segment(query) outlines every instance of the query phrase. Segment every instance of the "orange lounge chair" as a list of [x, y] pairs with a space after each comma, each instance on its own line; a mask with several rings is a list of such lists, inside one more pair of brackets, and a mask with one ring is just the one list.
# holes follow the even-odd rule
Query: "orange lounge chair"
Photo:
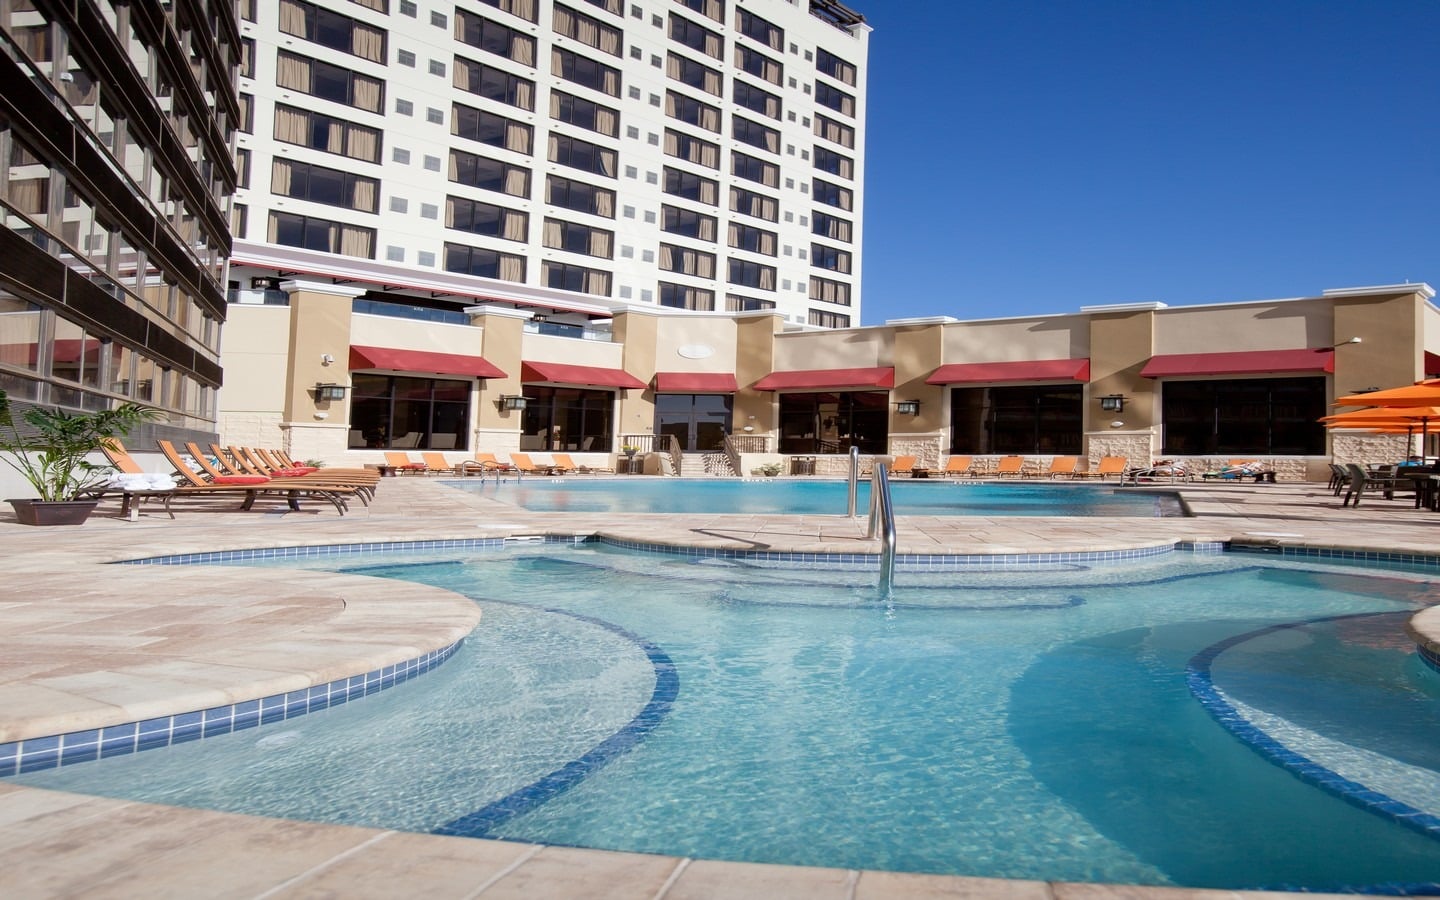
[[590, 474], [602, 471], [613, 472], [613, 469], [603, 469], [586, 465], [580, 465], [574, 462], [571, 456], [567, 453], [555, 453], [551, 455], [555, 466], [567, 472], [574, 472], [584, 474]]
[[299, 478], [283, 479], [271, 479], [262, 475], [223, 475], [208, 480], [189, 466], [170, 441], [160, 439], [156, 444], [184, 482], [176, 491], [184, 494], [215, 493], [245, 493], [245, 499], [240, 509], [249, 511], [259, 494], [282, 494], [292, 510], [299, 510], [299, 498], [305, 496], [316, 497], [331, 503], [342, 516], [347, 511], [346, 497], [356, 494], [354, 487], [306, 482]]
[[479, 473], [482, 477], [486, 474], [516, 474], [520, 471], [510, 463], [500, 462], [492, 452], [476, 452], [474, 458], [461, 461], [456, 467], [459, 474], [464, 475]]
[[445, 458], [443, 453], [432, 451], [420, 453], [428, 474], [458, 474], [458, 467], [448, 462]]
[[1025, 473], [1026, 477], [1046, 477], [1055, 478], [1065, 476], [1073, 476], [1078, 462], [1078, 457], [1072, 456], [1058, 456], [1053, 458], [1049, 469]]
[[549, 475], [558, 473], [556, 467], [542, 464], [536, 464], [527, 453], [512, 452], [510, 456], [511, 462], [522, 474], [544, 474]]
[[1021, 477], [1025, 461], [1024, 457], [1012, 455], [1003, 457], [999, 461], [994, 474], [1000, 477]]
[[1123, 477], [1128, 469], [1128, 458], [1123, 456], [1106, 456], [1101, 458], [1097, 467], [1098, 468], [1075, 472], [1071, 477], [1097, 477], [1107, 480], [1110, 476]]
[[388, 451], [384, 453], [386, 464], [394, 468], [398, 474], [424, 474], [428, 468], [423, 462], [416, 462], [410, 459], [409, 455], [404, 452]]
[[947, 477], [956, 477], [960, 476], [973, 477], [977, 474], [975, 470], [972, 455], [955, 455], [948, 458], [943, 474]]
[[917, 462], [917, 457], [912, 455], [903, 455], [894, 457], [888, 471], [892, 475], [901, 475], [912, 476]]

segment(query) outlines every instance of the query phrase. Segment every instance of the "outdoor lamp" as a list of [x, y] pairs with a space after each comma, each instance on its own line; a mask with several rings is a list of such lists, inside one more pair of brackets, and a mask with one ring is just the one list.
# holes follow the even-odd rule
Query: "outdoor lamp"
[[1099, 403], [1102, 411], [1111, 412], [1122, 412], [1125, 400], [1124, 395], [1115, 394], [1100, 397]]
[[906, 401], [899, 401], [895, 404], [897, 414], [914, 416], [918, 414], [920, 402], [915, 400], [910, 400]]
[[527, 400], [524, 396], [516, 395], [502, 395], [498, 402], [499, 408], [503, 410], [512, 410], [521, 411], [527, 408]]
[[314, 390], [315, 397], [316, 401], [343, 401], [346, 395], [347, 386], [333, 383], [317, 383]]

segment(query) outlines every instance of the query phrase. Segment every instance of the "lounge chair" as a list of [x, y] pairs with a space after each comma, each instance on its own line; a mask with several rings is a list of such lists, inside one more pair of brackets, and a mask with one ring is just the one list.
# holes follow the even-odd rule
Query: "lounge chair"
[[1392, 499], [1396, 484], [1396, 479], [1393, 471], [1384, 471], [1368, 472], [1358, 464], [1351, 463], [1346, 466], [1349, 477], [1342, 506], [1351, 505], [1358, 507], [1361, 498], [1367, 490], [1381, 490], [1385, 499]]
[[[380, 476], [377, 471], [366, 469], [322, 468], [313, 466], [297, 465], [287, 459], [282, 461], [279, 457], [263, 449], [232, 446], [229, 451], [231, 457], [246, 473], [262, 475], [274, 479], [287, 479], [286, 483], [333, 485], [353, 488], [363, 504], [368, 506], [379, 484]], [[225, 454], [219, 453], [222, 460]], [[303, 481], [292, 482], [297, 478]]]
[[894, 475], [900, 475], [913, 476], [917, 461], [917, 457], [912, 455], [902, 455], [894, 457], [889, 469], [889, 474]]
[[1122, 483], [1137, 484], [1142, 480], [1154, 482], [1164, 480], [1172, 482], [1192, 480], [1192, 474], [1184, 461], [1165, 459], [1156, 462], [1147, 467], [1139, 467], [1127, 470], [1122, 478]]
[[347, 508], [346, 498], [357, 493], [353, 487], [307, 483], [298, 478], [290, 479], [271, 479], [261, 475], [219, 476], [208, 480], [188, 464], [170, 441], [158, 440], [157, 445], [183, 482], [176, 490], [181, 494], [245, 494], [245, 499], [240, 509], [249, 510], [260, 494], [281, 494], [291, 509], [299, 510], [299, 500], [303, 497], [315, 497], [330, 502], [342, 516]]
[[420, 454], [428, 474], [458, 474], [458, 468], [447, 461], [443, 453], [426, 451]]
[[1024, 457], [1020, 456], [1013, 455], [1002, 457], [999, 461], [994, 474], [999, 477], [1021, 477], [1025, 461]]
[[1129, 468], [1128, 463], [1128, 458], [1123, 456], [1106, 456], [1101, 458], [1096, 468], [1083, 471], [1076, 471], [1071, 476], [1076, 478], [1095, 477], [1106, 479], [1113, 476], [1123, 479]]
[[592, 474], [598, 472], [613, 472], [613, 469], [607, 469], [577, 464], [568, 453], [553, 453], [552, 458], [556, 466], [567, 472], [574, 472], [582, 474]]
[[1216, 471], [1202, 473], [1202, 480], [1240, 481], [1246, 478], [1251, 478], [1257, 483], [1268, 481], [1272, 484], [1275, 480], [1275, 474], [1274, 470], [1256, 461], [1248, 461], [1240, 462], [1233, 461], [1228, 465]]
[[1073, 476], [1078, 462], [1078, 457], [1072, 456], [1057, 456], [1052, 459], [1050, 467], [1045, 470], [1038, 470], [1022, 473], [1027, 477], [1048, 477], [1053, 478]]
[[549, 475], [558, 474], [555, 466], [535, 463], [528, 453], [512, 452], [510, 457], [512, 465], [523, 474], [544, 474]]
[[398, 474], [424, 474], [428, 469], [424, 462], [414, 462], [408, 454], [403, 452], [388, 451], [384, 453], [386, 464], [394, 468]]
[[972, 455], [955, 455], [949, 457], [942, 473], [947, 477], [957, 477], [961, 476], [974, 477], [978, 474], [975, 469]]

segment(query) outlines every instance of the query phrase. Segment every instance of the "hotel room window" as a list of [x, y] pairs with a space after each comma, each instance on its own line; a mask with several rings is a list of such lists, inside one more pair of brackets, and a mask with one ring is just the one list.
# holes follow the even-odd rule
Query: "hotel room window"
[[591, 226], [547, 217], [544, 221], [543, 230], [543, 245], [548, 248], [561, 250], [600, 258], [613, 259], [614, 234], [610, 231]]
[[780, 135], [778, 131], [767, 127], [757, 122], [735, 115], [732, 119], [732, 137], [741, 142], [776, 154], [780, 153]]
[[734, 80], [732, 89], [734, 102], [742, 107], [774, 119], [780, 119], [782, 111], [781, 101], [779, 97], [775, 95], [740, 80]]
[[746, 46], [736, 44], [734, 66], [742, 71], [778, 86], [783, 85], [783, 68], [782, 64]]
[[812, 185], [812, 196], [816, 202], [836, 207], [847, 211], [852, 209], [853, 203], [853, 190], [816, 178]]
[[846, 306], [851, 305], [851, 286], [846, 283], [811, 275], [809, 282], [809, 299], [822, 302], [833, 303]]
[[736, 8], [736, 28], [741, 34], [766, 46], [773, 50], [783, 52], [785, 46], [783, 29], [757, 16], [742, 8]]
[[461, 42], [526, 66], [534, 67], [536, 63], [536, 38], [503, 24], [463, 10], [456, 10], [455, 38]]
[[716, 271], [716, 255], [677, 245], [661, 243], [659, 250], [659, 265], [662, 270], [701, 278], [714, 279]]
[[615, 215], [615, 191], [577, 181], [559, 175], [547, 175], [545, 203], [560, 207], [613, 219]]
[[663, 188], [665, 193], [713, 206], [718, 206], [718, 182], [699, 175], [666, 166], [663, 170], [664, 181]]
[[616, 178], [617, 151], [576, 138], [553, 133], [549, 135], [548, 145], [549, 149], [547, 158], [551, 162], [612, 178]]
[[699, 13], [719, 23], [724, 24], [724, 0], [677, 0], [682, 6]]
[[455, 88], [530, 112], [534, 112], [535, 86], [533, 81], [506, 72], [500, 69], [456, 56], [452, 73], [452, 83]]
[[720, 34], [687, 19], [672, 13], [669, 17], [669, 38], [692, 49], [703, 53], [716, 59], [723, 59], [723, 39]]
[[503, 253], [492, 249], [445, 243], [444, 248], [444, 269], [448, 272], [491, 278], [518, 283], [525, 282], [526, 258], [522, 255]]
[[451, 131], [454, 136], [528, 155], [532, 155], [533, 129], [529, 124], [507, 118], [498, 114], [456, 103], [452, 104], [451, 119]]
[[387, 35], [385, 31], [352, 18], [301, 0], [280, 0], [279, 29], [282, 33], [293, 35], [329, 48], [351, 54], [370, 61], [383, 63], [386, 59], [385, 48]]
[[816, 114], [814, 122], [814, 134], [823, 139], [853, 149], [855, 145], [855, 131], [853, 127], [840, 123], [822, 115]]
[[306, 93], [330, 101], [377, 113], [382, 111], [384, 103], [383, 81], [341, 67], [282, 51], [277, 56], [277, 86]]
[[537, 0], [479, 0], [479, 2], [523, 19], [533, 24], [537, 22]]
[[718, 144], [706, 141], [672, 129], [666, 129], [664, 136], [664, 151], [666, 155], [718, 170], [719, 164], [720, 148]]
[[665, 109], [667, 116], [697, 127], [716, 133], [721, 131], [721, 110], [717, 107], [672, 90], [666, 91]]
[[756, 182], [771, 188], [777, 188], [779, 184], [779, 166], [733, 149], [731, 154], [732, 162], [731, 174], [739, 178]]
[[771, 291], [776, 290], [776, 267], [767, 266], [754, 262], [732, 258], [728, 262], [727, 281], [731, 284]]
[[824, 82], [816, 82], [815, 89], [815, 96], [817, 103], [852, 118], [855, 116], [855, 98], [851, 95], [839, 90]]
[[593, 101], [557, 90], [551, 89], [550, 115], [553, 119], [563, 122], [613, 138], [619, 136], [619, 111], [598, 104]]
[[273, 160], [271, 188], [273, 194], [371, 213], [378, 212], [379, 180], [348, 172], [288, 159]]
[[811, 262], [814, 267], [829, 270], [848, 275], [851, 271], [852, 257], [851, 252], [819, 244], [811, 243]]
[[604, 23], [590, 16], [556, 3], [553, 10], [552, 23], [553, 30], [559, 34], [616, 57], [623, 56], [623, 41], [620, 29]]
[[726, 294], [726, 311], [734, 312], [743, 311], [754, 311], [775, 309], [775, 301], [756, 298], [752, 298], [734, 294]]
[[267, 240], [271, 243], [366, 259], [374, 259], [375, 230], [314, 217], [282, 212], [270, 212]]
[[854, 164], [853, 160], [825, 147], [814, 145], [814, 157], [815, 167], [821, 171], [847, 179], [853, 179]]
[[445, 226], [452, 229], [519, 242], [528, 241], [529, 216], [526, 212], [508, 209], [497, 205], [450, 195], [447, 199]]
[[673, 308], [702, 311], [713, 311], [715, 306], [714, 291], [686, 285], [663, 282], [658, 283], [659, 291], [658, 305]]
[[357, 124], [321, 113], [276, 103], [273, 138], [279, 141], [374, 163], [380, 162], [382, 137], [380, 130]]
[[544, 286], [556, 289], [607, 297], [610, 295], [611, 276], [609, 272], [592, 269], [582, 266], [545, 260], [542, 264], [542, 282]]
[[619, 97], [621, 88], [621, 75], [619, 70], [556, 46], [552, 51], [552, 74], [581, 86], [590, 88], [614, 97]]
[[457, 150], [450, 150], [448, 179], [454, 183], [528, 199], [530, 188], [530, 171], [522, 167]]
[[778, 221], [778, 200], [770, 197], [738, 187], [732, 187], [730, 207], [731, 211], [773, 222]]
[[849, 221], [817, 211], [814, 215], [812, 221], [812, 234], [848, 243], [852, 242], [852, 225]]
[[842, 59], [824, 48], [817, 50], [816, 63], [817, 71], [853, 87], [857, 85], [857, 69], [855, 65]]
[[774, 257], [777, 253], [778, 239], [776, 233], [733, 221], [729, 226], [728, 242], [730, 247]]
[[807, 324], [830, 328], [850, 328], [851, 317], [845, 314], [813, 309], [808, 312]]
[[668, 233], [710, 242], [717, 240], [717, 217], [682, 208], [668, 205], [661, 205], [661, 222], [662, 230]]

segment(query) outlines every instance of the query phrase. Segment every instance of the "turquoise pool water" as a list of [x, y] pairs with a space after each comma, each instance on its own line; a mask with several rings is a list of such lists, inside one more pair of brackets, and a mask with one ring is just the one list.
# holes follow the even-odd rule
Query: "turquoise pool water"
[[[1207, 887], [1396, 888], [1440, 882], [1440, 842], [1421, 826], [1440, 822], [1440, 675], [1419, 663], [1401, 627], [1413, 611], [1440, 599], [1432, 577], [1234, 554], [1179, 554], [1116, 565], [1056, 564], [1006, 572], [899, 573], [889, 602], [875, 600], [872, 572], [623, 552], [595, 545], [546, 544], [461, 555], [337, 557], [285, 566], [344, 570], [375, 577], [438, 585], [474, 596], [485, 617], [459, 654], [429, 674], [373, 697], [288, 721], [173, 747], [19, 776], [39, 786], [267, 815], [707, 858], [1005, 877]], [[1298, 776], [1277, 761], [1310, 760], [1414, 813], [1410, 824]], [[1218, 719], [1217, 702], [1262, 727], [1283, 753], [1257, 753], [1256, 737]]]
[[[848, 508], [848, 486], [842, 481], [775, 479], [761, 480], [648, 478], [531, 478], [505, 480], [455, 481], [454, 485], [534, 511], [754, 514], [801, 514], [844, 515]], [[1004, 483], [898, 479], [891, 482], [896, 515], [993, 516], [1167, 516], [1184, 514], [1174, 495], [1105, 485], [1024, 482]], [[862, 515], [868, 511], [869, 483], [859, 485], [857, 511]]]

